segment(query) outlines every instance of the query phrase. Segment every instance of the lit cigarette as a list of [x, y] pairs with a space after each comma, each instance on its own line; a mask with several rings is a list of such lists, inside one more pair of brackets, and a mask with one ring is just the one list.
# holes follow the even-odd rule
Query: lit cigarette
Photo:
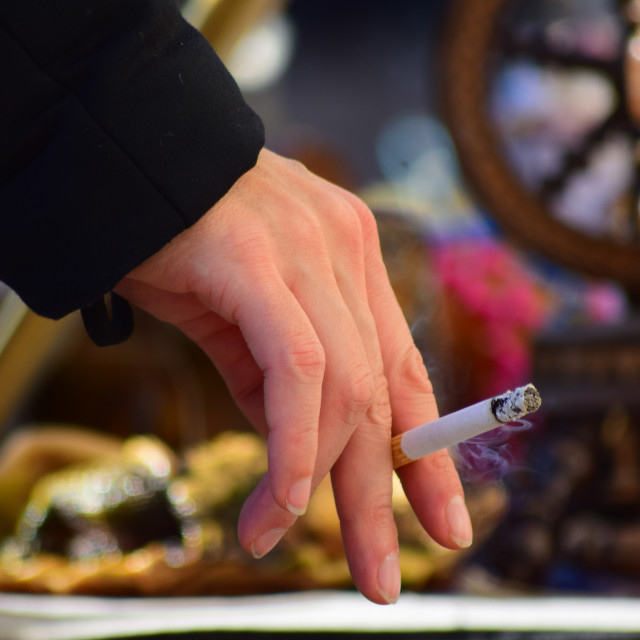
[[392, 448], [394, 468], [398, 468], [420, 458], [442, 449], [447, 448], [493, 429], [503, 424], [515, 421], [537, 410], [541, 404], [541, 399], [538, 391], [531, 383], [444, 416], [392, 438]]

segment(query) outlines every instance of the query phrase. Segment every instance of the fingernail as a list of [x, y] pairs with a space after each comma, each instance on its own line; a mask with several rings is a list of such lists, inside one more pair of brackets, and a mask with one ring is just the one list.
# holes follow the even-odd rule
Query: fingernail
[[377, 587], [378, 591], [385, 601], [390, 604], [396, 603], [399, 597], [401, 582], [401, 577], [398, 558], [398, 551], [391, 553], [384, 559], [379, 568], [378, 573], [378, 583]]
[[464, 548], [471, 546], [473, 538], [472, 524], [463, 497], [459, 495], [455, 495], [446, 507], [446, 516], [449, 527], [449, 534], [451, 538], [459, 547]]
[[311, 490], [311, 477], [307, 477], [295, 483], [290, 489], [286, 503], [287, 509], [293, 514], [297, 516], [304, 514], [307, 508]]
[[288, 529], [280, 528], [275, 528], [266, 531], [261, 535], [252, 543], [251, 548], [252, 555], [257, 559], [262, 557], [272, 550], [284, 535]]

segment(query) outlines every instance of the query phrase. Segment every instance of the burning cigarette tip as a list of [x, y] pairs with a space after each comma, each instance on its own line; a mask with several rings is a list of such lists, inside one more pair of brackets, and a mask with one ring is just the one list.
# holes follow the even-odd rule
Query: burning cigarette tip
[[497, 420], [501, 423], [508, 423], [519, 419], [530, 413], [537, 411], [541, 405], [541, 398], [539, 392], [532, 383], [506, 392], [491, 399], [491, 411]]

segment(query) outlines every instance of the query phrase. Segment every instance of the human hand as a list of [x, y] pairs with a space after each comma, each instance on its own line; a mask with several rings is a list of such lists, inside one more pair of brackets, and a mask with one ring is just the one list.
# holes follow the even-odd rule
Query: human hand
[[[382, 260], [375, 221], [370, 211], [353, 195], [312, 174], [299, 164], [263, 149], [255, 167], [240, 178], [232, 188], [203, 218], [130, 273], [116, 288], [118, 293], [163, 321], [174, 324], [205, 351], [224, 378], [236, 403], [268, 442], [268, 473], [245, 503], [238, 527], [242, 545], [257, 558], [268, 553], [305, 509], [312, 491], [330, 471], [345, 549], [354, 583], [366, 597], [381, 604], [396, 601], [400, 587], [397, 534], [391, 507], [392, 467], [390, 437], [437, 417], [436, 403], [424, 365], [393, 293]], [[471, 544], [471, 528], [458, 475], [447, 452], [441, 451], [397, 470], [406, 493], [424, 528], [444, 547], [461, 548]]]

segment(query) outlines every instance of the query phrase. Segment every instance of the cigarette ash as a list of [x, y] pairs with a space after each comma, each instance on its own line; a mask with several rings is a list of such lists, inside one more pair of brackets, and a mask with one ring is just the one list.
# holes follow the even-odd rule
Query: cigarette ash
[[518, 468], [519, 463], [518, 445], [514, 446], [512, 435], [518, 432], [528, 430], [533, 426], [533, 422], [525, 419], [521, 419], [498, 427], [490, 431], [475, 437], [450, 448], [450, 454], [462, 479], [469, 482], [498, 481]]
[[528, 414], [537, 411], [541, 405], [541, 399], [537, 389], [531, 384], [507, 392], [492, 399], [491, 404], [491, 411], [499, 422], [504, 423], [508, 423], [516, 421]]
[[522, 419], [523, 417], [538, 410], [541, 405], [541, 397], [534, 385], [528, 384], [492, 398], [491, 410], [501, 426], [464, 442], [451, 449], [451, 454], [462, 477], [470, 481], [488, 481], [501, 479], [517, 466], [517, 457], [513, 449], [511, 437], [514, 433], [528, 429], [534, 424], [529, 420]]

